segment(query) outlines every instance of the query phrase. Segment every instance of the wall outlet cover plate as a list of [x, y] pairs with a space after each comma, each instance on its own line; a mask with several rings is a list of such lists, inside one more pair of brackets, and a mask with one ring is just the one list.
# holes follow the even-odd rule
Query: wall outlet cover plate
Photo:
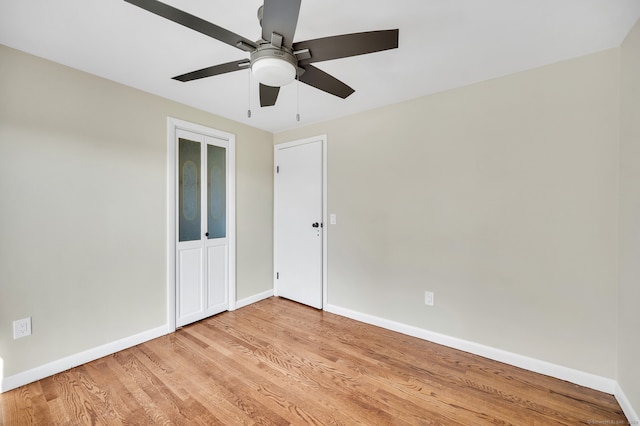
[[425, 305], [432, 306], [434, 306], [434, 294], [433, 292], [425, 291]]
[[13, 321], [13, 338], [16, 339], [24, 337], [31, 335], [31, 317], [26, 318]]

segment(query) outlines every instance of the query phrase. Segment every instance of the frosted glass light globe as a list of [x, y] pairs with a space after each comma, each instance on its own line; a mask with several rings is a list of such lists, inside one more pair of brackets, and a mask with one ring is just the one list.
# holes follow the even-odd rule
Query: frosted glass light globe
[[282, 87], [294, 81], [296, 73], [295, 67], [287, 61], [277, 57], [262, 57], [257, 60], [251, 65], [251, 69], [254, 76], [259, 82], [265, 85], [273, 87]]

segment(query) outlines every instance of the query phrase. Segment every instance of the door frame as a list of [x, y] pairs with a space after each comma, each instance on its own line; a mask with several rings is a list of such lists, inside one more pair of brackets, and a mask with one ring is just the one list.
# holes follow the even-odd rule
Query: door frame
[[273, 281], [274, 295], [278, 297], [278, 281], [277, 277], [278, 255], [278, 249], [277, 245], [278, 237], [278, 186], [276, 183], [278, 170], [279, 150], [320, 141], [322, 146], [322, 231], [322, 309], [324, 310], [328, 304], [328, 267], [327, 256], [328, 250], [327, 243], [328, 239], [327, 190], [327, 175], [328, 139], [326, 134], [316, 136], [274, 145], [274, 166], [273, 170], [274, 182], [274, 220], [273, 224], [274, 228], [273, 241]]
[[230, 133], [175, 118], [168, 116], [167, 121], [167, 249], [166, 255], [167, 269], [167, 320], [168, 332], [174, 332], [176, 328], [176, 230], [176, 202], [177, 154], [176, 131], [179, 129], [228, 141], [228, 179], [227, 183], [228, 195], [228, 210], [227, 214], [228, 226], [228, 311], [236, 310], [236, 225], [235, 221], [236, 197], [236, 173], [235, 166], [236, 158], [235, 135]]

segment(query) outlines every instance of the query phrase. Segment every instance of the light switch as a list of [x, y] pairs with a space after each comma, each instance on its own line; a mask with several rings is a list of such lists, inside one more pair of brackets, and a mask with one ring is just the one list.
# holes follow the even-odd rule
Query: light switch
[[331, 225], [335, 225], [337, 222], [337, 218], [336, 214], [330, 214], [330, 223]]

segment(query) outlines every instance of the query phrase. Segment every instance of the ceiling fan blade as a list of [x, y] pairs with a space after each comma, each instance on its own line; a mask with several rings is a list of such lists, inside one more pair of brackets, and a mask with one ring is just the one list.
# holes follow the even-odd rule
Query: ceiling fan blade
[[275, 105], [279, 93], [280, 87], [273, 87], [261, 84], [259, 85], [260, 105], [262, 107]]
[[267, 41], [271, 41], [272, 33], [280, 34], [283, 38], [282, 45], [291, 49], [297, 25], [301, 2], [301, 0], [264, 0], [262, 16], [262, 38]]
[[256, 43], [232, 32], [188, 13], [156, 0], [125, 0], [125, 1], [157, 15], [165, 18], [206, 35], [232, 46], [245, 50], [240, 47], [244, 42], [244, 46], [250, 46], [255, 49], [257, 45]]
[[397, 48], [398, 44], [399, 29], [374, 31], [333, 36], [294, 43], [292, 47], [293, 51], [298, 51], [309, 49], [311, 57], [307, 59], [300, 60], [299, 65], [304, 66], [304, 65], [316, 62], [342, 58]]
[[218, 75], [243, 69], [247, 69], [250, 63], [247, 59], [236, 61], [213, 66], [194, 71], [177, 76], [172, 78], [175, 80], [186, 82], [212, 76]]
[[344, 99], [351, 95], [355, 90], [341, 81], [327, 73], [311, 65], [304, 66], [305, 72], [298, 78], [303, 82], [318, 89], [334, 95], [343, 99]]

